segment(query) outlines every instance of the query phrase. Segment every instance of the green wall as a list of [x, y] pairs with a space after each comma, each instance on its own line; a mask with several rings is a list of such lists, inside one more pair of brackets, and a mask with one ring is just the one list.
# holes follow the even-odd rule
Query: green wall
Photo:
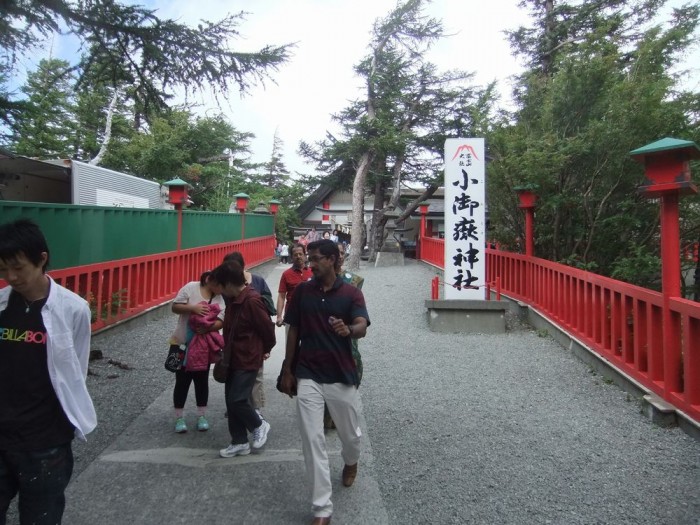
[[[30, 218], [38, 224], [46, 236], [51, 252], [50, 270], [133, 257], [148, 255], [176, 250], [178, 216], [175, 210], [136, 209], [36, 203], [28, 202], [0, 201], [0, 224], [20, 218]], [[183, 215], [182, 249], [191, 248], [241, 240], [241, 214], [185, 211]], [[245, 239], [273, 235], [273, 216], [245, 214]]]

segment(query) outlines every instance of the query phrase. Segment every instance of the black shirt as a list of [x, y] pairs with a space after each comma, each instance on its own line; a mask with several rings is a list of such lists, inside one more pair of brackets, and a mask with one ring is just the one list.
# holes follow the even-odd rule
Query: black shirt
[[0, 315], [0, 450], [39, 450], [49, 448], [69, 442], [74, 437], [74, 428], [63, 411], [50, 380], [47, 363], [46, 331], [41, 314], [46, 299], [27, 304], [19, 294], [12, 292], [9, 297], [7, 307]]

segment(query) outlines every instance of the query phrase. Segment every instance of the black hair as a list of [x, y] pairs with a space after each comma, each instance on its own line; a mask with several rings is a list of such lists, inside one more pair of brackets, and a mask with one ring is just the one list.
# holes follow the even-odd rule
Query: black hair
[[237, 251], [235, 251], [228, 254], [224, 257], [223, 262], [227, 262], [234, 261], [238, 262], [245, 270], [245, 263], [244, 258], [241, 252]]
[[314, 241], [308, 244], [307, 248], [309, 251], [313, 250], [317, 250], [324, 256], [328, 257], [335, 256], [334, 263], [335, 264], [339, 261], [340, 256], [338, 247], [336, 243], [328, 239], [323, 239], [316, 241]]
[[295, 249], [300, 248], [301, 248], [303, 253], [306, 254], [306, 251], [307, 249], [303, 244], [299, 243], [294, 243], [291, 248], [289, 253], [292, 254]]
[[45, 273], [49, 263], [49, 248], [45, 237], [36, 223], [28, 219], [20, 219], [13, 222], [0, 225], [0, 258], [4, 261], [9, 261], [17, 258], [18, 255], [23, 254], [33, 265], [37, 266], [42, 263], [42, 253], [45, 252], [48, 256], [42, 268]]
[[200, 286], [205, 286], [211, 273], [211, 271], [206, 271], [202, 273], [200, 277]]
[[212, 270], [209, 276], [209, 280], [213, 281], [223, 286], [228, 284], [232, 284], [235, 286], [240, 286], [246, 284], [246, 281], [243, 269], [239, 262], [231, 260], [221, 264]]

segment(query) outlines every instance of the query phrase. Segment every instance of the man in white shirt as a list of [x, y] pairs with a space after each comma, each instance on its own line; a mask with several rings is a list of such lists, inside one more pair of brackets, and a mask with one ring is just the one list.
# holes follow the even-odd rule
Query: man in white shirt
[[83, 439], [96, 427], [96, 414], [86, 386], [91, 330], [91, 313], [87, 302], [76, 294], [59, 285], [45, 273], [49, 260], [49, 250], [44, 236], [36, 224], [27, 219], [0, 225], [0, 277], [10, 285], [0, 290], [0, 429], [0, 523], [5, 523], [6, 513], [11, 500], [19, 493], [20, 523], [47, 524], [60, 524], [65, 506], [65, 491], [73, 471], [72, 438]]

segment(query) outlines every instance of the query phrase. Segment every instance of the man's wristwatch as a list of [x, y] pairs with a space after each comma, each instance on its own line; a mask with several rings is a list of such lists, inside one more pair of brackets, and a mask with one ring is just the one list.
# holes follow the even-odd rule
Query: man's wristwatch
[[352, 325], [348, 325], [348, 328], [349, 332], [348, 337], [350, 337], [351, 338], [353, 334], [353, 327]]

